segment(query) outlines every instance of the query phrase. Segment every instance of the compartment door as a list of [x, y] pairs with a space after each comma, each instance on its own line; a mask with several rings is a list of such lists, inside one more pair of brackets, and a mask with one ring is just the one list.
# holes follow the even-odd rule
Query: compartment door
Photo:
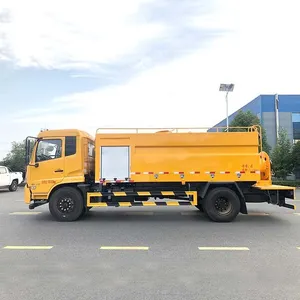
[[129, 146], [101, 146], [101, 159], [100, 178], [107, 180], [111, 180], [112, 181], [116, 179], [119, 180], [127, 180], [130, 176], [130, 150]]

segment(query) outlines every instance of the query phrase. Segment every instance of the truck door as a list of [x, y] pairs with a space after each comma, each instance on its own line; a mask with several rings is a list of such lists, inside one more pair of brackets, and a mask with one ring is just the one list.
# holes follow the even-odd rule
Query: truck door
[[30, 165], [30, 169], [28, 181], [32, 185], [34, 186], [32, 193], [41, 196], [47, 195], [55, 184], [56, 185], [63, 180], [64, 176], [64, 168], [65, 164], [64, 159], [64, 138], [44, 138], [39, 141], [34, 154], [32, 157], [33, 160]]
[[0, 170], [0, 186], [8, 186], [10, 182], [9, 183], [10, 179], [10, 175], [6, 167], [2, 167], [1, 165]]

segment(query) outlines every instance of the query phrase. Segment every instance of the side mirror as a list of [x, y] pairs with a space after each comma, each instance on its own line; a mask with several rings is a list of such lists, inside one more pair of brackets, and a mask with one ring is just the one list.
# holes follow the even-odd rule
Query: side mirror
[[29, 165], [31, 154], [31, 150], [34, 146], [34, 145], [39, 139], [35, 137], [27, 137], [25, 141], [25, 164], [26, 166]]
[[25, 144], [25, 165], [28, 165], [30, 160], [29, 154], [30, 152], [30, 140], [27, 138], [26, 137]]

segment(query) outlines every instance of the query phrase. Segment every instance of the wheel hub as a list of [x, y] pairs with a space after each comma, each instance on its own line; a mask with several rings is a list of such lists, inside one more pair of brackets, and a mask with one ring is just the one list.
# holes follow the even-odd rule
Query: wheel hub
[[60, 212], [66, 213], [70, 212], [74, 210], [74, 201], [70, 198], [63, 198], [59, 200], [57, 206], [58, 204], [58, 208]]
[[230, 201], [227, 201], [229, 200], [223, 197], [219, 197], [221, 198], [216, 199], [215, 203], [215, 207], [219, 213], [225, 214], [229, 212], [231, 209], [231, 205]]

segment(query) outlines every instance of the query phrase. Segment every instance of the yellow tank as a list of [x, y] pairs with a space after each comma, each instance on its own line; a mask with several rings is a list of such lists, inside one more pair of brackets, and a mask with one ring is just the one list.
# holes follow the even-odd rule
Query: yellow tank
[[260, 127], [251, 127], [245, 132], [196, 132], [200, 129], [186, 129], [164, 130], [151, 133], [146, 133], [147, 129], [132, 130], [128, 133], [117, 132], [102, 132], [98, 130], [95, 141], [96, 157], [95, 173], [97, 182], [127, 181], [136, 182], [183, 182], [230, 181], [251, 181], [256, 182], [262, 179], [269, 180], [270, 176], [269, 160], [265, 161], [267, 154], [261, 151]]

